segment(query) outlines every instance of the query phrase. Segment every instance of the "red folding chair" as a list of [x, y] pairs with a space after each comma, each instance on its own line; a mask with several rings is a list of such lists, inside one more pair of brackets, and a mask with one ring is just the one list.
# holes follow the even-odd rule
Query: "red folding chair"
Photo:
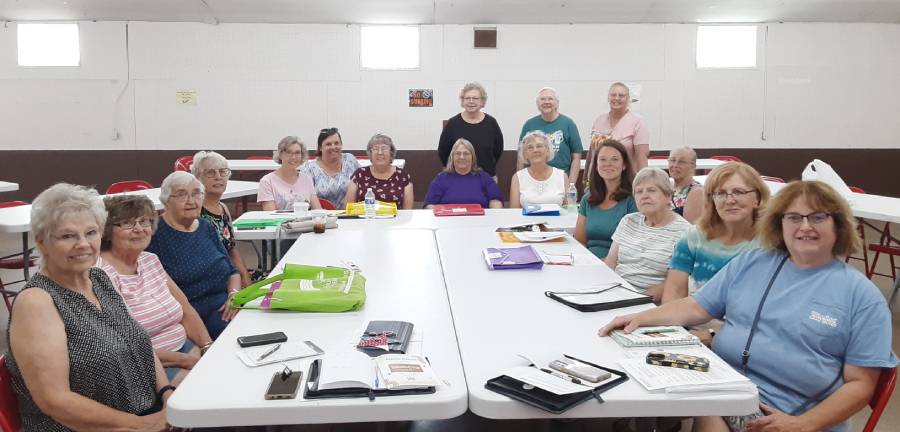
[[336, 206], [330, 201], [326, 199], [323, 198], [319, 198], [320, 206], [321, 204], [322, 209], [329, 210], [336, 210]]
[[184, 171], [189, 172], [191, 171], [191, 167], [193, 163], [193, 155], [183, 156], [178, 158], [174, 163], [174, 171]]
[[710, 159], [714, 159], [724, 161], [742, 162], [743, 161], [739, 158], [735, 156], [725, 155], [717, 155], [715, 156], [711, 156]]
[[649, 156], [648, 159], [653, 160], [668, 160], [668, 157], [666, 156]]
[[[849, 255], [846, 257], [845, 262], [849, 263], [850, 260], [859, 260], [864, 262], [864, 272], [867, 277], [871, 278], [869, 271], [868, 250], [865, 233], [865, 221], [861, 218], [857, 218], [857, 227], [858, 233], [862, 241], [862, 257]], [[853, 186], [849, 186], [851, 191], [857, 193], [865, 193], [863, 189]]]
[[[868, 245], [868, 250], [875, 252], [867, 274], [869, 278], [876, 275], [889, 277], [893, 280], [897, 280], [897, 266], [895, 262], [895, 257], [900, 255], [900, 247], [896, 243], [892, 244], [892, 236], [890, 230], [890, 223], [886, 223], [878, 243], [873, 243]], [[878, 260], [881, 254], [885, 254], [889, 256], [890, 262], [890, 274], [876, 272], [876, 268]], [[897, 292], [895, 288], [894, 295]]]
[[130, 180], [128, 181], [117, 182], [110, 185], [106, 190], [106, 194], [111, 194], [134, 191], [151, 189], [154, 187], [149, 183], [142, 180]]
[[884, 368], [882, 370], [872, 397], [868, 404], [872, 409], [870, 416], [863, 429], [863, 432], [873, 432], [891, 396], [896, 384], [897, 376], [897, 368], [892, 368], [888, 369]]
[[21, 430], [21, 419], [19, 413], [17, 398], [12, 387], [12, 378], [6, 363], [5, 356], [0, 356], [0, 430], [8, 432], [17, 432]]
[[[27, 267], [29, 268], [36, 265], [37, 258], [31, 254], [33, 248], [28, 248], [28, 253], [29, 257], [26, 262], [24, 251], [22, 252], [0, 257], [0, 268], [4, 269], [19, 270], [23, 270]], [[11, 300], [18, 293], [15, 291], [7, 290], [4, 285], [26, 281], [23, 279], [5, 283], [0, 278], [0, 295], [2, 295], [5, 305], [9, 311], [12, 305]], [[29, 204], [27, 202], [21, 201], [10, 201], [8, 202], [0, 202], [0, 208], [16, 207]]]

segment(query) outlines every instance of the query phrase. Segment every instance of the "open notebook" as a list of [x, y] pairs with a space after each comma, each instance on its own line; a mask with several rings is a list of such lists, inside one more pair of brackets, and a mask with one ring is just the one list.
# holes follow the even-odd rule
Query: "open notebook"
[[304, 398], [311, 399], [324, 398], [365, 397], [373, 398], [378, 395], [390, 395], [428, 393], [433, 393], [440, 381], [427, 361], [422, 356], [407, 354], [387, 354], [374, 358], [358, 351], [347, 351], [327, 355], [321, 359], [314, 361], [310, 368]]

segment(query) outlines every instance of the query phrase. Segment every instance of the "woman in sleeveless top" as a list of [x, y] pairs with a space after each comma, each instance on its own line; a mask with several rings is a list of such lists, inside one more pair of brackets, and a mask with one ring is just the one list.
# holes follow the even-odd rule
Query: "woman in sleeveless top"
[[702, 185], [693, 178], [696, 170], [696, 160], [697, 156], [693, 149], [685, 146], [673, 149], [668, 158], [668, 168], [669, 174], [674, 182], [674, 193], [672, 197], [672, 210], [693, 224], [699, 218], [704, 206], [704, 190]]
[[16, 298], [9, 319], [7, 361], [24, 431], [112, 430], [122, 429], [146, 431], [166, 430], [164, 401], [174, 388], [169, 385], [146, 332], [129, 314], [124, 303], [103, 271], [93, 267], [97, 261], [106, 212], [96, 191], [85, 187], [60, 183], [41, 193], [34, 201], [31, 216], [31, 228], [43, 260], [41, 271], [32, 277]]
[[200, 218], [210, 223], [215, 229], [234, 266], [240, 275], [242, 288], [251, 283], [250, 274], [244, 261], [236, 246], [231, 216], [227, 207], [221, 200], [231, 175], [227, 160], [221, 155], [212, 151], [200, 151], [194, 157], [191, 170], [195, 177], [203, 184], [205, 193]]
[[552, 147], [549, 143], [549, 138], [541, 131], [532, 131], [525, 135], [521, 142], [519, 150], [522, 158], [528, 162], [529, 166], [518, 171], [512, 178], [510, 192], [510, 208], [519, 208], [531, 204], [555, 204], [562, 205], [566, 204], [565, 198], [566, 190], [569, 180], [565, 172], [548, 164], [554, 156]]

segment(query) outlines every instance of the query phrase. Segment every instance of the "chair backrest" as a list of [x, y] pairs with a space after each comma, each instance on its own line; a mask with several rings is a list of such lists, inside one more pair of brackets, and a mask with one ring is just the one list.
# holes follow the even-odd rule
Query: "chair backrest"
[[653, 160], [666, 160], [669, 158], [666, 156], [649, 156], [648, 159]]
[[273, 160], [272, 156], [256, 155], [253, 155], [246, 157], [246, 160]]
[[28, 203], [24, 201], [8, 201], [6, 202], [0, 202], [0, 208], [6, 208], [27, 205]]
[[15, 394], [12, 385], [12, 380], [10, 372], [6, 365], [5, 356], [0, 356], [0, 431], [18, 432], [21, 428], [21, 419], [19, 413], [17, 396]]
[[897, 367], [888, 369], [883, 367], [872, 398], [869, 402], [872, 412], [866, 424], [863, 429], [863, 432], [873, 432], [891, 396], [896, 384], [897, 378]]
[[323, 198], [319, 198], [320, 206], [321, 204], [322, 209], [329, 210], [336, 210], [336, 206], [330, 201], [326, 199]]
[[133, 191], [151, 189], [154, 187], [151, 184], [145, 181], [141, 180], [131, 180], [127, 181], [117, 182], [110, 185], [106, 191], [106, 194], [112, 194]]
[[174, 171], [183, 171], [190, 172], [191, 167], [193, 163], [193, 155], [188, 155], [180, 157], [175, 161], [174, 166]]
[[854, 186], [848, 186], [851, 191], [855, 193], [865, 194], [865, 192], [862, 188]]
[[714, 155], [716, 156], [711, 156], [710, 159], [714, 159], [724, 161], [728, 161], [741, 162], [743, 161], [739, 158], [735, 156], [725, 155]]
[[760, 176], [764, 181], [768, 181], [780, 183], [785, 183], [785, 180], [781, 178], [777, 177], [767, 176]]

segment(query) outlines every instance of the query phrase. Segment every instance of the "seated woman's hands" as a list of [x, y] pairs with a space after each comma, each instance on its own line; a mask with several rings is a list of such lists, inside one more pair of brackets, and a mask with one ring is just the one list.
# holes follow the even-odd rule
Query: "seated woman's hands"
[[598, 336], [606, 336], [613, 330], [619, 328], [624, 328], [625, 333], [630, 333], [641, 326], [639, 316], [641, 314], [628, 314], [630, 315], [618, 316], [603, 327], [598, 330]]
[[785, 432], [789, 431], [796, 432], [803, 432], [807, 430], [808, 424], [802, 421], [799, 417], [789, 415], [777, 409], [761, 403], [760, 408], [765, 416], [747, 423], [747, 430], [754, 432]]
[[239, 309], [232, 306], [232, 298], [235, 293], [230, 293], [225, 302], [218, 310], [218, 311], [222, 312], [222, 321], [229, 321], [233, 319], [239, 311]]

